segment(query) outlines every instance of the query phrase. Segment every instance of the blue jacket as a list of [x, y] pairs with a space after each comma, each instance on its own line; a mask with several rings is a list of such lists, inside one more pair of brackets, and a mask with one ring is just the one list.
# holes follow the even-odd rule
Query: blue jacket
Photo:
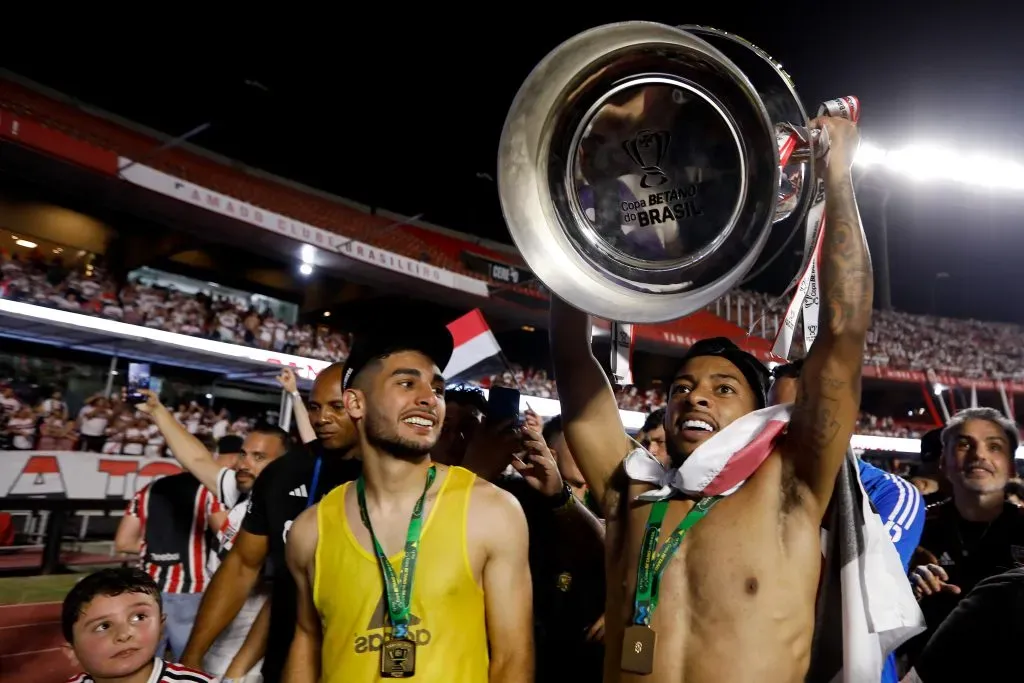
[[[925, 505], [921, 494], [913, 484], [897, 475], [890, 474], [859, 459], [858, 462], [860, 479], [871, 502], [878, 513], [901, 559], [904, 571], [908, 570], [909, 561], [919, 542], [923, 531], [925, 519]], [[881, 679], [882, 683], [899, 683], [894, 655], [890, 655], [885, 664]]]

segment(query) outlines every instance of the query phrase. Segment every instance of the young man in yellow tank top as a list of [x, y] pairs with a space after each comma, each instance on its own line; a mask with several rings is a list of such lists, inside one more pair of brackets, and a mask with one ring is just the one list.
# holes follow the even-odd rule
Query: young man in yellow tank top
[[364, 470], [359, 481], [338, 488], [296, 520], [289, 534], [288, 561], [298, 587], [298, 624], [283, 678], [291, 683], [368, 681], [412, 676], [421, 683], [529, 683], [533, 680], [532, 603], [526, 519], [515, 498], [462, 468], [433, 463], [428, 452], [437, 444], [445, 414], [443, 368], [451, 357], [453, 340], [447, 330], [418, 328], [358, 340], [347, 362], [342, 381], [346, 411], [358, 427]]

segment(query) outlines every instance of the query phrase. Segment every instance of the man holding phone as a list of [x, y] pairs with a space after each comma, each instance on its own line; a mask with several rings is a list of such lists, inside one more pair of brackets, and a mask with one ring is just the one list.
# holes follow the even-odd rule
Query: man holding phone
[[[605, 591], [604, 552], [604, 525], [575, 494], [554, 450], [555, 437], [562, 441], [557, 417], [544, 424], [529, 408], [520, 422], [520, 395], [516, 389], [492, 386], [485, 403], [481, 391], [462, 388], [446, 393], [446, 421], [444, 431], [459, 429], [461, 438], [467, 441], [461, 465], [513, 495], [523, 508], [529, 529], [529, 561], [533, 592], [537, 682], [568, 680], [600, 680], [603, 660], [603, 598]], [[475, 422], [448, 423], [447, 414], [469, 406], [477, 406]]]
[[146, 402], [147, 396], [146, 392], [150, 388], [151, 369], [149, 364], [145, 363], [135, 363], [133, 362], [129, 364], [127, 387], [125, 399], [130, 404], [140, 404]]

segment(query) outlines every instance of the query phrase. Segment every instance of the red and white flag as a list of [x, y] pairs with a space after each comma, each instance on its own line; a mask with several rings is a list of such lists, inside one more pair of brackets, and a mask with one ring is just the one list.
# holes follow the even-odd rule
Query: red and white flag
[[500, 346], [479, 309], [475, 309], [447, 325], [454, 341], [454, 349], [453, 354], [443, 374], [448, 382], [456, 382], [480, 377], [501, 372], [504, 368]]

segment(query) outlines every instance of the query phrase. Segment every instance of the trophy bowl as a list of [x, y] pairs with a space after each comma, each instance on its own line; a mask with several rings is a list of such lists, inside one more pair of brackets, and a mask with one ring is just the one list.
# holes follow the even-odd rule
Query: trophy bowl
[[[682, 29], [650, 22], [626, 22], [597, 27], [572, 37], [549, 53], [532, 71], [516, 95], [504, 125], [499, 149], [498, 190], [511, 236], [530, 267], [551, 292], [589, 314], [619, 322], [652, 323], [680, 318], [709, 304], [737, 285], [757, 260], [776, 222], [800, 221], [810, 200], [809, 163], [795, 159], [780, 170], [777, 122], [805, 126], [807, 119], [783, 70], [754, 47], [715, 29]], [[770, 109], [749, 76], [725, 52], [735, 52], [765, 82], [782, 93]]]
[[[753, 82], [774, 126], [780, 143], [788, 137], [791, 127], [806, 129], [809, 125], [809, 117], [799, 98], [791, 78], [781, 65], [762, 49], [739, 36], [715, 28], [696, 25], [683, 25], [678, 28], [697, 36], [718, 49], [742, 71]], [[773, 230], [784, 238], [801, 228], [815, 197], [814, 167], [808, 154], [792, 154], [787, 164], [781, 167], [780, 184]], [[817, 226], [810, 226], [805, 245], [805, 252], [811, 248]], [[773, 245], [769, 243], [766, 248], [771, 249]]]

